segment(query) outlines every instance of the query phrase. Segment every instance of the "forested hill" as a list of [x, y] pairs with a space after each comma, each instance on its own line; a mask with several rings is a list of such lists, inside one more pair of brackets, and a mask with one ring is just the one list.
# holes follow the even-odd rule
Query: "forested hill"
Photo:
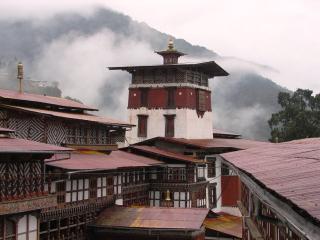
[[[91, 15], [83, 15], [79, 13], [62, 13], [48, 19], [43, 20], [27, 19], [0, 21], [0, 83], [2, 88], [15, 88], [15, 65], [18, 60], [23, 61], [30, 84], [29, 91], [59, 95], [58, 83], [63, 96], [67, 95], [87, 103], [96, 105], [102, 109], [104, 113], [120, 118], [126, 119], [127, 90], [129, 75], [122, 73], [110, 73], [106, 70], [106, 66], [111, 65], [160, 63], [161, 59], [153, 54], [153, 50], [165, 49], [169, 35], [158, 31], [143, 23], [136, 22], [126, 15], [105, 8], [98, 8]], [[175, 39], [176, 48], [188, 54], [189, 59], [200, 61], [211, 59], [215, 60], [231, 74], [226, 78], [218, 78], [213, 80], [213, 100], [214, 122], [215, 128], [219, 128], [240, 133], [247, 137], [259, 139], [268, 139], [270, 133], [267, 122], [272, 113], [278, 110], [277, 97], [279, 91], [285, 91], [285, 89], [262, 76], [256, 68], [266, 70], [268, 67], [235, 59], [226, 58], [204, 47], [194, 45], [182, 39]], [[33, 87], [39, 81], [49, 82], [44, 86], [40, 84], [38, 88]], [[240, 67], [245, 63], [246, 68]]]

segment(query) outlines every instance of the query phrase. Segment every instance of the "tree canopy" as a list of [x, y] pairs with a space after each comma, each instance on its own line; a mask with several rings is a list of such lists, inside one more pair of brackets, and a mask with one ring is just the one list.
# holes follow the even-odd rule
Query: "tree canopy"
[[293, 140], [298, 139], [314, 137], [320, 137], [320, 94], [313, 95], [313, 91], [306, 89], [297, 89], [294, 93], [280, 92], [278, 96], [278, 102], [282, 109], [278, 113], [274, 113], [268, 123], [271, 129], [271, 141], [274, 142], [278, 141], [280, 142]]

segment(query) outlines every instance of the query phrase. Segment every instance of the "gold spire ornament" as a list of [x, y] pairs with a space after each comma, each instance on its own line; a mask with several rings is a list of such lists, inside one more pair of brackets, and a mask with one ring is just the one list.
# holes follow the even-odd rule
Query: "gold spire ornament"
[[173, 51], [174, 49], [174, 42], [172, 38], [170, 38], [168, 44], [168, 50]]
[[19, 93], [22, 93], [23, 91], [23, 84], [24, 72], [23, 65], [20, 61], [17, 66], [17, 78], [19, 81]]

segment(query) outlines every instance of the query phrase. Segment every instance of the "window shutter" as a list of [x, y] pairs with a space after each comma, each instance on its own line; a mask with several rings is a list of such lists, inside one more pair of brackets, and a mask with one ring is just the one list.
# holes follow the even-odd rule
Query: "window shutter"
[[206, 111], [206, 98], [205, 91], [199, 90], [198, 89], [197, 104], [197, 109], [200, 111]]
[[175, 115], [165, 115], [165, 137], [174, 137], [174, 123]]
[[147, 120], [148, 116], [146, 115], [138, 115], [138, 137], [147, 137]]

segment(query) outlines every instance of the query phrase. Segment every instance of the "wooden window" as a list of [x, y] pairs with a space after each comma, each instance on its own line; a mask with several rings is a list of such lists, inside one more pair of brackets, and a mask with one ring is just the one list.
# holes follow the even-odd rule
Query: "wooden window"
[[174, 192], [174, 196], [173, 194], [174, 200], [174, 207], [177, 208], [186, 208], [187, 206], [187, 193], [185, 192]]
[[167, 88], [167, 108], [171, 108], [172, 109], [176, 107], [175, 101], [175, 97], [176, 89], [171, 87], [172, 88]]
[[205, 112], [203, 111], [206, 111], [206, 95], [205, 91], [201, 90], [198, 90], [197, 93], [197, 110]]
[[201, 180], [206, 178], [206, 166], [202, 165], [198, 166], [197, 167], [197, 177], [200, 181]]
[[160, 205], [160, 191], [149, 191], [149, 198], [150, 206], [152, 206], [159, 207]]
[[66, 183], [66, 194], [65, 201], [68, 202], [72, 202], [86, 200], [89, 198], [89, 179], [75, 179], [71, 180], [67, 180]]
[[215, 208], [217, 205], [216, 187], [215, 184], [209, 184], [209, 189], [208, 187], [209, 193], [209, 207], [211, 208]]
[[226, 176], [230, 175], [230, 172], [228, 166], [226, 164], [222, 164], [221, 169], [221, 175]]
[[212, 178], [216, 176], [216, 157], [207, 157], [206, 159], [208, 163], [207, 165], [208, 167], [208, 178]]
[[107, 195], [107, 178], [105, 177], [100, 177], [98, 178], [97, 179], [97, 196], [98, 198], [102, 197], [106, 197]]
[[168, 181], [173, 182], [182, 182], [186, 180], [186, 168], [176, 167], [169, 167], [167, 171]]
[[165, 115], [165, 137], [174, 137], [174, 123], [175, 115]]
[[146, 115], [138, 115], [138, 137], [147, 137], [147, 122], [148, 116]]
[[115, 175], [117, 176], [113, 176], [113, 183], [114, 191], [115, 195], [121, 195], [122, 193], [122, 179], [121, 175]]
[[18, 224], [17, 231], [18, 229], [18, 235], [17, 239], [22, 240], [33, 239], [37, 239], [38, 232], [37, 231], [38, 226], [38, 222], [36, 217], [30, 214], [26, 215], [23, 216], [23, 217], [19, 219]]
[[197, 195], [196, 206], [199, 208], [206, 208], [206, 191], [204, 190], [200, 191], [195, 195]]
[[148, 90], [150, 89], [146, 88], [141, 88], [140, 91], [140, 99], [141, 107], [147, 107], [148, 105]]
[[15, 240], [16, 238], [16, 225], [14, 221], [7, 219], [5, 221], [5, 239], [8, 240]]

